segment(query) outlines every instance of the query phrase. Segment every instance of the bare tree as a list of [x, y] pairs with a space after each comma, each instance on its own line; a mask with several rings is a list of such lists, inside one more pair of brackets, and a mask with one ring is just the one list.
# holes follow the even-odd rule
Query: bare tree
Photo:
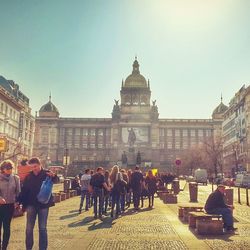
[[198, 168], [207, 168], [208, 164], [208, 161], [205, 153], [204, 152], [203, 148], [201, 145], [197, 146], [199, 145], [192, 147], [184, 152], [182, 156], [182, 169], [184, 173], [188, 174], [193, 175], [193, 171]]
[[220, 137], [215, 138], [211, 137], [209, 138], [208, 138], [203, 141], [203, 145], [204, 151], [207, 156], [210, 163], [213, 167], [213, 168], [215, 176], [216, 178], [219, 170], [222, 174], [223, 172], [223, 145], [222, 138]]

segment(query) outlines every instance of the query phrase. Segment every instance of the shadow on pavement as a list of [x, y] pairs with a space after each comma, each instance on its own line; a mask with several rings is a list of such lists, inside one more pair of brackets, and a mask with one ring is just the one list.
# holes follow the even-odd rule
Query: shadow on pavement
[[113, 228], [111, 227], [117, 222], [115, 222], [110, 218], [107, 217], [107, 218], [102, 219], [102, 221], [98, 223], [99, 222], [95, 222], [87, 228], [89, 229], [87, 230], [91, 231], [101, 229]]
[[62, 220], [69, 219], [75, 217], [76, 217], [80, 214], [77, 212], [76, 213], [72, 213], [67, 215], [62, 216], [58, 219]]
[[219, 235], [198, 235], [196, 231], [194, 230], [196, 229], [190, 229], [189, 227], [190, 232], [192, 232], [197, 239], [202, 240], [222, 240], [227, 242], [231, 242], [235, 241], [232, 239], [229, 238], [231, 237], [239, 234], [237, 232], [227, 233]]
[[85, 217], [83, 220], [75, 221], [77, 222], [73, 222], [69, 224], [68, 223], [68, 227], [79, 227], [87, 225], [96, 219], [93, 218], [93, 216], [87, 216], [89, 217]]

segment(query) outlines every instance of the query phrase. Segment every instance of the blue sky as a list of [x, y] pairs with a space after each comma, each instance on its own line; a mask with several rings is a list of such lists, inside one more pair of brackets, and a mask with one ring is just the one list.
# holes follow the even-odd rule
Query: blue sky
[[152, 99], [156, 99], [160, 114], [160, 118], [210, 118], [213, 109], [219, 104], [222, 92], [224, 103], [228, 103], [238, 89], [244, 84], [248, 85], [250, 81], [250, 0], [107, 0], [75, 1], [61, 0], [16, 0], [0, 1], [0, 75], [13, 80], [20, 85], [21, 90], [29, 97], [33, 113], [47, 102], [50, 91], [52, 92], [52, 100], [59, 110], [62, 117], [110, 117], [112, 110], [114, 99], [119, 99], [121, 81], [131, 73], [133, 60], [136, 54], [140, 65], [140, 70], [146, 79], [150, 79], [152, 94]]

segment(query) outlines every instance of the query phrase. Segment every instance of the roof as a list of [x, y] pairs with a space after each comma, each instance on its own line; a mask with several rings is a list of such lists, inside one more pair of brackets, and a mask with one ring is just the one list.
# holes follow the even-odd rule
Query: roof
[[144, 76], [140, 74], [139, 68], [139, 64], [136, 58], [133, 64], [133, 69], [132, 74], [131, 74], [127, 77], [125, 81], [124, 88], [146, 88], [148, 87], [147, 82]]
[[55, 112], [59, 114], [59, 112], [55, 105], [51, 102], [51, 100], [49, 100], [49, 102], [44, 105], [40, 108], [39, 112]]
[[215, 109], [213, 112], [213, 115], [218, 114], [223, 114], [228, 108], [228, 106], [224, 105], [222, 101]]

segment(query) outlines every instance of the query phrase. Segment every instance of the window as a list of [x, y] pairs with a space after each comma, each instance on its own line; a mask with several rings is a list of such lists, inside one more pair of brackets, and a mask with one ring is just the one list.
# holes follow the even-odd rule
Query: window
[[98, 132], [98, 136], [103, 136], [103, 133], [104, 135], [103, 129], [99, 129]]
[[83, 136], [88, 136], [88, 129], [85, 129], [85, 127], [82, 131]]
[[181, 130], [177, 129], [175, 131], [175, 136], [180, 136], [180, 131]]
[[103, 144], [98, 144], [98, 148], [103, 148]]
[[164, 133], [165, 135], [164, 130], [163, 128], [162, 128], [160, 128], [160, 136], [163, 137], [164, 137]]
[[191, 129], [193, 130], [190, 130], [190, 135], [191, 137], [195, 137], [196, 135], [195, 130]]
[[175, 144], [175, 149], [180, 149], [180, 141], [176, 141]]
[[168, 141], [170, 142], [167, 142], [167, 147], [168, 149], [172, 149], [172, 141]]
[[203, 130], [199, 129], [198, 132], [198, 137], [203, 137]]
[[95, 148], [95, 144], [93, 143], [91, 143], [90, 146], [90, 148]]
[[183, 149], [187, 149], [188, 147], [188, 141], [184, 140], [183, 143]]
[[188, 132], [187, 129], [183, 129], [182, 132], [183, 137], [187, 137], [188, 136]]
[[91, 129], [90, 132], [90, 134], [91, 136], [95, 136], [95, 129]]
[[167, 129], [167, 136], [172, 136], [172, 129]]
[[83, 148], [88, 148], [88, 144], [85, 143], [83, 144], [82, 145]]
[[48, 128], [41, 128], [41, 132], [40, 139], [41, 144], [47, 144], [48, 142], [48, 131], [49, 133]]
[[206, 130], [206, 136], [209, 137], [211, 136], [211, 130]]

